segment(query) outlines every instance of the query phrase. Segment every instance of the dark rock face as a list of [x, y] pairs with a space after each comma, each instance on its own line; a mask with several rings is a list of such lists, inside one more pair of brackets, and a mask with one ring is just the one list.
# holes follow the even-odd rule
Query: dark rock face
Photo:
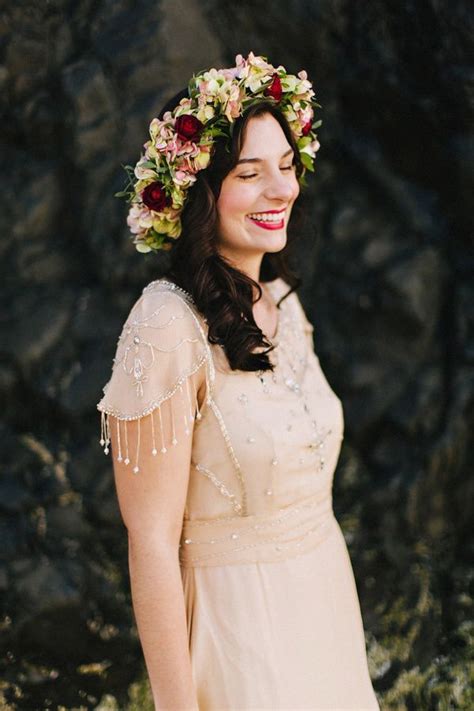
[[362, 604], [373, 681], [383, 709], [473, 708], [474, 702], [469, 686], [469, 661], [472, 657], [472, 570], [468, 564], [473, 482], [471, 458], [474, 415], [474, 264], [472, 243], [473, 135], [472, 15], [468, 2], [318, 2], [228, 3], [164, 0], [160, 3], [113, 1], [26, 3], [3, 9], [0, 77], [3, 138], [0, 158], [3, 180], [0, 208], [2, 288], [0, 386], [3, 394], [0, 588], [3, 596], [0, 698], [7, 708], [151, 708], [145, 685], [133, 685], [144, 669], [130, 604], [126, 537], [116, 502], [111, 463], [99, 447], [99, 419], [95, 407], [108, 376], [122, 321], [144, 285], [164, 271], [164, 261], [134, 252], [122, 206], [112, 195], [123, 187], [123, 164], [136, 161], [149, 122], [169, 96], [185, 85], [191, 74], [208, 66], [231, 66], [236, 53], [256, 52], [292, 71], [306, 68], [323, 108], [316, 173], [301, 201], [308, 215], [297, 258], [304, 281], [301, 298], [315, 329], [315, 347], [329, 381], [344, 403], [346, 436], [335, 480], [334, 503], [350, 549]]

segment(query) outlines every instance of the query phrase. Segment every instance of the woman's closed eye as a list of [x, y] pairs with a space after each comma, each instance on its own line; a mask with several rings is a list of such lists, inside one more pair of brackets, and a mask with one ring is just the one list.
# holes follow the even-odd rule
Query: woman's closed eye
[[[243, 175], [238, 176], [240, 179], [245, 180], [258, 176], [256, 175], [258, 174], [254, 173], [253, 174]], [[295, 165], [296, 164], [292, 164], [292, 165], [280, 168], [282, 169], [280, 170], [286, 171], [290, 171], [294, 169]]]

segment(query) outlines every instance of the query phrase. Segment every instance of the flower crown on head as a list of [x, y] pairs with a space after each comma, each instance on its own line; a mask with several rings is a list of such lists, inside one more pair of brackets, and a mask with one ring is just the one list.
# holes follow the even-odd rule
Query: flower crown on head
[[323, 121], [314, 121], [314, 109], [322, 106], [314, 100], [315, 93], [304, 69], [296, 75], [288, 74], [283, 66], [273, 67], [264, 56], [255, 56], [251, 51], [246, 59], [240, 54], [236, 56], [236, 67], [218, 70], [213, 68], [193, 76], [188, 85], [189, 98], [183, 98], [173, 111], [166, 111], [162, 120], [153, 117], [149, 127], [150, 140], [143, 144], [145, 152], [134, 166], [123, 166], [128, 174], [127, 188], [114, 196], [127, 198], [130, 205], [127, 220], [137, 251], [144, 253], [152, 251], [169, 250], [181, 233], [181, 215], [189, 188], [194, 184], [198, 172], [206, 168], [211, 160], [214, 142], [219, 135], [231, 138], [235, 120], [249, 107], [264, 100], [278, 105], [286, 117], [297, 144], [303, 169], [299, 179], [300, 184], [305, 185], [305, 170], [314, 171], [314, 160], [320, 145], [315, 132]]

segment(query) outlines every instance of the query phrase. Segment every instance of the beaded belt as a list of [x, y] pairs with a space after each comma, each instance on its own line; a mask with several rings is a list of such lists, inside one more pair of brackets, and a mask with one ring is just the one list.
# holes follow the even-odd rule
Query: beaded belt
[[325, 492], [300, 501], [296, 504], [268, 513], [211, 520], [184, 520], [179, 552], [179, 558], [181, 567], [193, 567], [231, 565], [259, 562], [273, 562], [295, 557], [309, 551], [331, 534], [337, 525], [332, 506], [332, 495]]

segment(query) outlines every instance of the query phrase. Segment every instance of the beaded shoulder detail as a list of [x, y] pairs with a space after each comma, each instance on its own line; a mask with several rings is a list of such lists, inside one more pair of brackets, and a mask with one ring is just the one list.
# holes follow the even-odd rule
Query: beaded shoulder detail
[[159, 289], [161, 287], [165, 290], [169, 290], [175, 292], [183, 298], [189, 303], [195, 306], [195, 302], [191, 294], [173, 282], [163, 278], [152, 281], [142, 289], [142, 293], [145, 293]]
[[149, 414], [182, 387], [186, 380], [200, 368], [206, 364], [207, 393], [210, 394], [215, 376], [211, 353], [203, 326], [194, 308], [192, 296], [173, 283], [162, 279], [148, 284], [132, 308], [118, 340], [111, 378], [103, 388], [104, 396], [97, 406], [98, 410], [121, 419], [134, 420]]

